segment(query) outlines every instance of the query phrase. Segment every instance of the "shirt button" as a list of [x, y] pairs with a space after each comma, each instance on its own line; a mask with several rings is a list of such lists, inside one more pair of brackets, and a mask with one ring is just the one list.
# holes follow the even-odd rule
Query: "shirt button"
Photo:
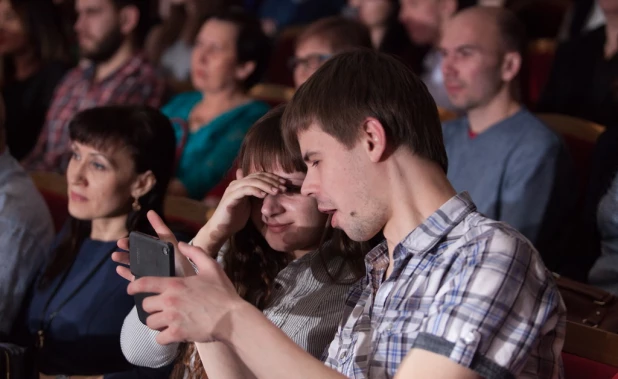
[[347, 356], [347, 351], [343, 351], [343, 353], [342, 351], [339, 358], [342, 360], [346, 358]]
[[477, 339], [476, 332], [474, 331], [470, 331], [462, 338], [465, 343], [469, 345], [474, 343]]
[[389, 323], [386, 328], [387, 331], [390, 332], [391, 332], [393, 328], [393, 324], [391, 323]]

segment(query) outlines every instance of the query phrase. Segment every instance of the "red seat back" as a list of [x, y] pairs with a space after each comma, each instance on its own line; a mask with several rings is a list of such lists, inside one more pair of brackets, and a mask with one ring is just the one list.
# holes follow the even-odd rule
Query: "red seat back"
[[575, 355], [563, 352], [562, 355], [565, 375], [565, 379], [613, 379], [618, 373], [618, 367], [612, 366]]

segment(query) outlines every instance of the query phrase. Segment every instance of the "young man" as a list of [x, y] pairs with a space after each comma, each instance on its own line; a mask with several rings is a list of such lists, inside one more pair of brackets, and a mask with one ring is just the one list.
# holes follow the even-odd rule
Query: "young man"
[[139, 0], [76, 0], [75, 5], [78, 16], [75, 26], [80, 48], [81, 55], [87, 62], [68, 73], [56, 89], [46, 118], [46, 122], [33, 151], [22, 163], [27, 169], [36, 170], [64, 171], [70, 156], [68, 137], [68, 124], [75, 114], [81, 110], [97, 106], [116, 104], [135, 105], [147, 105], [158, 108], [162, 102], [165, 91], [164, 82], [158, 78], [153, 67], [148, 64], [139, 52], [147, 25], [147, 1]]
[[468, 191], [480, 212], [490, 218], [509, 223], [537, 246], [546, 259], [545, 264], [555, 271], [558, 260], [551, 256], [563, 231], [564, 224], [575, 204], [577, 190], [566, 149], [558, 136], [522, 106], [516, 95], [523, 50], [525, 43], [524, 28], [514, 14], [504, 8], [492, 7], [473, 7], [460, 12], [446, 23], [440, 46], [443, 57], [442, 68], [447, 92], [452, 103], [466, 113], [465, 117], [445, 123], [443, 127], [444, 141], [449, 160], [448, 178], [457, 191]]
[[0, 338], [10, 333], [23, 301], [27, 294], [32, 281], [41, 265], [47, 260], [54, 235], [54, 226], [45, 202], [35, 186], [29, 176], [12, 156], [6, 146], [4, 101], [0, 96], [0, 247], [0, 261], [0, 316]]
[[399, 60], [371, 51], [344, 52], [327, 61], [295, 94], [284, 115], [284, 124], [291, 149], [298, 144], [309, 169], [300, 192], [316, 198], [321, 211], [332, 214], [332, 224], [356, 240], [368, 240], [382, 230], [386, 240], [365, 257], [367, 276], [351, 291], [343, 321], [327, 355], [326, 366], [298, 348], [257, 310], [241, 300], [220, 267], [199, 248], [182, 245], [179, 250], [196, 263], [200, 274], [187, 278], [142, 278], [129, 285], [129, 293], [146, 292], [161, 293], [144, 301], [144, 309], [155, 313], [147, 319], [149, 327], [162, 331], [157, 338], [160, 344], [186, 340], [199, 342], [198, 350], [208, 341], [221, 341], [256, 377], [281, 378], [429, 378], [529, 377], [557, 378], [562, 375], [561, 351], [565, 325], [565, 309], [554, 283], [536, 251], [526, 239], [509, 226], [486, 218], [478, 213], [467, 193], [456, 194], [446, 177], [447, 160], [436, 106], [423, 83]]

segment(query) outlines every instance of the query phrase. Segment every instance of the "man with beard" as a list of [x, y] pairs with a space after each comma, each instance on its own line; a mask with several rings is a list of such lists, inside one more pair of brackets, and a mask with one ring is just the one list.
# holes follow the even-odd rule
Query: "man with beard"
[[577, 192], [572, 177], [571, 164], [561, 139], [518, 102], [516, 89], [522, 60], [522, 50], [525, 45], [523, 26], [512, 12], [502, 8], [490, 7], [474, 7], [457, 14], [445, 25], [440, 46], [445, 87], [452, 103], [459, 109], [466, 112], [466, 116], [443, 125], [444, 141], [449, 161], [448, 178], [457, 191], [468, 191], [480, 212], [490, 218], [506, 222], [517, 229], [537, 246], [549, 268], [556, 271], [558, 262], [544, 253], [558, 251], [556, 243], [562, 239], [564, 223], [575, 202], [573, 195]]
[[147, 0], [76, 0], [75, 4], [77, 19], [74, 28], [77, 34], [81, 54], [86, 62], [68, 73], [56, 89], [46, 118], [46, 122], [33, 151], [22, 163], [29, 170], [62, 171], [66, 168], [70, 155], [68, 132], [68, 123], [76, 113], [84, 109], [111, 104], [138, 105], [147, 105], [157, 108], [161, 105], [165, 90], [164, 82], [158, 78], [153, 67], [146, 62], [140, 51], [147, 24]]

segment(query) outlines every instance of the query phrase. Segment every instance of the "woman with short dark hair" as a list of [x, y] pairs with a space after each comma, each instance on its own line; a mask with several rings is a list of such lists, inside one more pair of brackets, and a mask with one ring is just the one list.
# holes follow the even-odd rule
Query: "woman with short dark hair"
[[[134, 305], [134, 298], [126, 294], [126, 282], [116, 275], [116, 264], [110, 259], [118, 240], [133, 231], [152, 233], [145, 214], [150, 210], [162, 211], [165, 193], [174, 168], [175, 138], [169, 120], [154, 108], [112, 106], [91, 109], [78, 113], [69, 125], [72, 153], [67, 170], [68, 200], [69, 219], [53, 244], [50, 262], [45, 264], [35, 282], [31, 298], [26, 301], [26, 327], [31, 341], [35, 342], [36, 369], [41, 375], [96, 376], [103, 375], [107, 378], [113, 378], [113, 374], [123, 372], [123, 378], [138, 378], [143, 369], [135, 368], [123, 357], [119, 342], [123, 320]], [[156, 378], [169, 376], [169, 368], [151, 372]]]

